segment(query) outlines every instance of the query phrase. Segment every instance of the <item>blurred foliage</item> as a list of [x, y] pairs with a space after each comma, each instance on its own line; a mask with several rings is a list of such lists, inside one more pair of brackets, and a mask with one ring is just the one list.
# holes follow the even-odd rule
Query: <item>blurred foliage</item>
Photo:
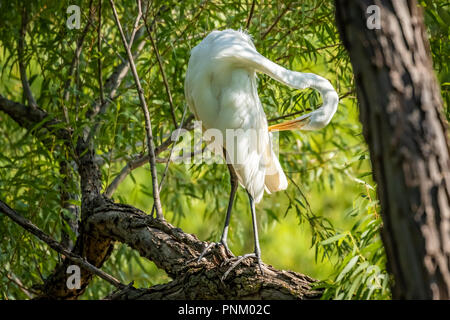
[[[330, 125], [318, 132], [283, 132], [279, 134], [280, 159], [291, 184], [286, 191], [269, 195], [257, 206], [263, 261], [278, 267], [304, 273], [321, 280], [318, 285], [325, 288], [324, 299], [390, 299], [390, 278], [386, 270], [386, 261], [379, 233], [382, 223], [370, 166], [368, 151], [361, 133], [351, 65], [334, 24], [334, 9], [332, 1], [318, 0], [273, 2], [263, 1], [256, 3], [250, 20], [252, 1], [143, 1], [144, 12], [161, 58], [171, 92], [177, 121], [181, 121], [184, 105], [184, 77], [191, 49], [213, 29], [247, 28], [261, 54], [289, 69], [317, 73], [329, 79], [341, 97], [339, 108]], [[0, 3], [0, 93], [10, 99], [25, 103], [19, 72], [17, 51], [23, 8], [29, 13], [24, 59], [30, 84], [39, 106], [54, 116], [63, 119], [63, 106], [67, 107], [75, 137], [94, 124], [85, 116], [90, 107], [100, 96], [98, 60], [102, 61], [103, 82], [126, 57], [108, 1], [102, 1], [101, 51], [97, 50], [97, 13], [92, 18], [92, 25], [86, 35], [79, 65], [71, 78], [69, 72], [76, 45], [89, 18], [89, 5], [98, 8], [98, 1], [38, 1], [12, 1]], [[62, 146], [60, 141], [54, 139], [51, 152], [5, 114], [0, 112], [0, 197], [47, 233], [60, 240], [62, 231], [69, 232], [73, 241], [76, 237], [61, 217], [70, 213], [61, 208], [61, 190], [63, 186], [74, 195], [73, 204], [79, 205], [80, 192], [77, 171], [72, 167], [66, 184], [60, 171], [60, 163], [70, 157], [70, 146]], [[223, 164], [172, 164], [161, 194], [165, 215], [169, 221], [204, 240], [215, 241], [219, 238], [228, 201], [229, 181], [227, 170]], [[129, 160], [144, 152], [144, 123], [132, 76], [128, 73], [110, 106], [99, 116], [100, 130], [94, 139], [105, 189]], [[61, 257], [4, 216], [0, 214], [0, 299], [28, 298], [21, 287], [29, 288], [49, 275]], [[145, 41], [144, 49], [136, 61], [150, 111], [157, 146], [176, 129], [171, 119], [169, 99], [149, 36], [146, 32], [140, 40]], [[449, 119], [449, 15], [446, 1], [419, 1], [424, 8], [436, 73], [441, 85], [446, 114]], [[316, 108], [320, 103], [320, 97], [314, 90], [294, 91], [281, 85], [264, 75], [259, 76], [259, 92], [268, 119]], [[170, 281], [166, 274], [125, 245], [116, 244], [116, 249], [102, 269], [127, 283], [133, 280], [139, 288]], [[147, 165], [132, 172], [114, 194], [114, 200], [134, 205], [148, 212], [152, 209], [150, 174]], [[254, 249], [246, 193], [240, 188], [231, 221], [229, 245], [235, 254], [246, 253]], [[135, 0], [116, 1], [120, 18], [127, 35], [131, 34], [137, 9]], [[102, 280], [95, 278], [84, 295], [85, 299], [102, 298], [113, 289]], [[67, 29], [67, 6], [73, 4], [81, 6], [81, 29]], [[69, 100], [64, 102], [64, 86], [70, 77]], [[164, 169], [164, 164], [158, 164], [159, 177]], [[159, 157], [168, 157], [169, 149]]]

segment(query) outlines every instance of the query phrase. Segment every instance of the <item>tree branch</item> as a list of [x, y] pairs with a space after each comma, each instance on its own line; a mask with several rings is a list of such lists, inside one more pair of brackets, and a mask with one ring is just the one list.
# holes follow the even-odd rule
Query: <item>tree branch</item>
[[253, 17], [254, 10], [256, 2], [256, 0], [253, 0], [252, 3], [249, 15], [247, 20], [245, 29], [248, 29], [250, 25], [252, 17]]
[[26, 4], [24, 4], [22, 14], [21, 27], [20, 34], [18, 42], [18, 59], [20, 75], [23, 89], [25, 97], [26, 97], [29, 104], [33, 109], [37, 107], [37, 103], [33, 95], [27, 78], [26, 71], [26, 67], [24, 61], [24, 57], [25, 41], [26, 31], [28, 20], [28, 14]]
[[[121, 182], [127, 177], [130, 172], [146, 164], [149, 160], [149, 155], [142, 155], [130, 161], [123, 167], [119, 173], [114, 179], [110, 185], [106, 189], [105, 194], [109, 199], [118, 187]], [[172, 133], [167, 139], [162, 142], [159, 146], [155, 148], [155, 157], [164, 151], [168, 149], [170, 145], [174, 142], [172, 139]], [[186, 120], [186, 124], [182, 128], [190, 130], [192, 129], [190, 126], [190, 122], [194, 117], [190, 117]], [[170, 160], [156, 158], [156, 162], [160, 163], [164, 163]]]
[[53, 118], [45, 111], [38, 107], [34, 108], [28, 108], [24, 105], [6, 98], [0, 94], [0, 110], [6, 113], [22, 127], [28, 130], [33, 130], [33, 134], [45, 144], [50, 142], [46, 136], [47, 131], [58, 138], [70, 142], [71, 129], [62, 126], [62, 122], [60, 120]]
[[273, 23], [264, 33], [261, 37], [261, 39], [264, 39], [278, 23], [283, 16], [289, 11], [290, 7], [291, 4], [288, 4], [284, 10], [279, 14]]
[[320, 297], [321, 291], [312, 289], [315, 280], [307, 276], [293, 272], [276, 270], [272, 266], [264, 264], [265, 275], [261, 275], [258, 271], [257, 264], [251, 259], [244, 262], [231, 272], [227, 279], [222, 282], [221, 277], [233, 261], [227, 261], [228, 256], [221, 246], [213, 250], [198, 263], [197, 258], [208, 244], [197, 239], [195, 235], [187, 234], [165, 221], [152, 218], [136, 208], [126, 205], [109, 202], [104, 202], [102, 206], [97, 207], [87, 221], [86, 230], [97, 237], [109, 237], [113, 240], [123, 242], [138, 251], [140, 255], [152, 261], [174, 279], [169, 283], [152, 287], [148, 289], [125, 290], [122, 295], [116, 294], [115, 299], [311, 299]]
[[124, 47], [127, 53], [128, 58], [137, 88], [138, 94], [141, 104], [145, 119], [145, 126], [147, 137], [147, 143], [152, 180], [153, 194], [154, 204], [156, 208], [156, 215], [159, 219], [163, 219], [162, 208], [160, 200], [158, 183], [155, 159], [155, 155], [153, 137], [149, 112], [140, 82], [136, 69], [133, 58], [123, 31], [113, 0], [110, 1], [116, 24], [120, 32], [120, 33]]
[[[104, 85], [104, 92], [109, 92], [106, 98], [102, 104], [101, 98], [95, 102], [90, 110], [86, 114], [87, 118], [92, 119], [98, 115], [104, 113], [109, 105], [117, 96], [117, 92], [123, 80], [129, 71], [130, 65], [128, 61], [124, 61], [119, 65], [117, 66], [113, 73], [109, 76]], [[145, 44], [145, 40], [142, 40], [136, 47], [133, 56], [134, 60], [138, 57], [143, 48]], [[144, 29], [141, 27], [134, 37], [134, 41], [141, 38], [144, 34]]]
[[68, 110], [66, 104], [69, 100], [70, 95], [70, 91], [69, 89], [76, 69], [79, 64], [79, 61], [81, 54], [83, 46], [84, 40], [87, 34], [92, 23], [91, 19], [93, 14], [92, 0], [91, 0], [89, 6], [89, 18], [86, 25], [83, 30], [77, 42], [76, 47], [69, 70], [67, 79], [64, 86], [63, 101], [63, 109], [64, 117], [67, 123], [69, 123], [69, 117]]
[[[180, 34], [176, 38], [173, 43], [176, 43], [181, 39], [188, 29], [194, 25], [199, 18], [202, 13], [206, 8], [208, 3], [209, 3], [209, 0], [203, 0], [205, 1], [201, 1], [200, 6], [196, 8], [198, 11], [196, 15], [192, 18]], [[170, 46], [163, 50], [160, 54], [161, 57], [165, 56], [165, 55], [171, 48]], [[160, 8], [164, 7], [164, 11], [165, 11], [170, 8], [166, 7], [168, 6], [164, 6]], [[158, 62], [156, 62], [150, 67], [152, 67]]]
[[[86, 26], [84, 28], [76, 44], [76, 48], [70, 66], [67, 79], [64, 85], [62, 106], [64, 119], [68, 125], [70, 122], [68, 107], [70, 95], [70, 88], [74, 74], [76, 78], [75, 86], [79, 88], [79, 74], [78, 70], [79, 66], [79, 62], [85, 38], [92, 24], [92, 20], [94, 12], [93, 7], [93, 0], [90, 0], [89, 5], [89, 15]], [[70, 200], [75, 199], [76, 195], [68, 193], [68, 186], [72, 180], [72, 175], [71, 173], [69, 159], [65, 159], [60, 162], [60, 174], [62, 175], [63, 183], [61, 187], [61, 202], [62, 207], [71, 213], [72, 217], [66, 217], [62, 211], [61, 213], [62, 219], [66, 222], [71, 230], [78, 235], [78, 230], [79, 208], [76, 206], [70, 203]], [[67, 248], [72, 248], [73, 244], [70, 239], [69, 235], [62, 229], [61, 233], [63, 241]], [[76, 114], [75, 118], [77, 119], [78, 115], [79, 94], [76, 97]], [[101, 5], [98, 11], [101, 12]]]
[[[285, 115], [269, 119], [268, 120], [269, 123], [275, 122], [281, 120], [294, 116], [305, 113], [305, 112], [309, 112], [313, 110], [312, 108], [307, 108], [307, 109], [299, 111], [298, 111]], [[355, 92], [352, 90], [349, 91], [341, 95], [339, 98], [340, 101]], [[319, 107], [321, 106], [317, 106], [316, 109]]]
[[102, 0], [98, 0], [98, 17], [97, 38], [97, 43], [98, 59], [97, 64], [98, 62], [98, 80], [100, 96], [100, 102], [102, 106], [105, 103], [104, 98], [103, 78], [102, 69], [101, 44], [101, 37], [102, 15]]
[[175, 114], [174, 110], [174, 106], [172, 96], [170, 89], [164, 69], [160, 54], [159, 53], [156, 43], [153, 38], [145, 16], [144, 17], [144, 21], [146, 29], [148, 34], [158, 62], [159, 68], [161, 72], [162, 77], [166, 92], [167, 93], [170, 106], [172, 120], [175, 128], [177, 127], [177, 123]]
[[17, 213], [7, 205], [7, 204], [0, 200], [0, 211], [2, 212], [26, 230], [34, 235], [41, 240], [49, 245], [53, 249], [58, 252], [62, 254], [72, 261], [82, 266], [83, 268], [105, 280], [120, 289], [125, 288], [125, 286], [112, 276], [97, 268], [88, 262], [83, 258], [71, 252], [66, 249], [60, 244], [55, 240], [46, 234], [28, 220]]
[[131, 47], [133, 43], [136, 32], [139, 28], [139, 22], [142, 17], [142, 12], [141, 1], [137, 1], [138, 10], [138, 14], [135, 20], [134, 26], [129, 40], [129, 44], [128, 49], [132, 50], [131, 49]]
[[[304, 275], [289, 271], [276, 270], [272, 266], [264, 264], [264, 276], [260, 273], [256, 263], [250, 258], [236, 267], [223, 282], [220, 278], [233, 262], [222, 247], [213, 248], [200, 262], [196, 259], [209, 243], [198, 240], [195, 235], [187, 234], [163, 220], [155, 219], [138, 209], [128, 205], [115, 203], [99, 195], [98, 197], [90, 202], [90, 215], [84, 219], [82, 234], [79, 238], [73, 252], [69, 252], [26, 220], [13, 212], [9, 207], [0, 202], [0, 209], [18, 223], [67, 257], [39, 289], [43, 294], [37, 298], [75, 299], [82, 294], [90, 281], [91, 275], [95, 274], [114, 284], [119, 290], [106, 298], [111, 299], [318, 299], [322, 291], [313, 289], [316, 280]], [[115, 241], [119, 241], [138, 251], [140, 255], [152, 261], [175, 280], [166, 284], [157, 285], [147, 289], [134, 289], [131, 283], [127, 286], [115, 281], [98, 269], [108, 257], [111, 250], [110, 244]], [[71, 290], [66, 287], [66, 271], [72, 260], [81, 265], [89, 272], [81, 274], [81, 290]], [[89, 260], [95, 258], [95, 263]]]
[[[164, 180], [167, 174], [169, 165], [171, 161], [172, 156], [175, 145], [178, 141], [181, 131], [185, 117], [187, 108], [187, 104], [185, 103], [181, 121], [180, 120], [180, 124], [175, 132], [176, 136], [175, 137], [171, 148], [166, 162], [165, 163], [165, 167], [163, 172], [161, 178], [159, 185], [159, 192], [161, 192], [164, 182]], [[153, 215], [155, 208], [155, 203], [152, 208], [151, 214], [153, 217]]]

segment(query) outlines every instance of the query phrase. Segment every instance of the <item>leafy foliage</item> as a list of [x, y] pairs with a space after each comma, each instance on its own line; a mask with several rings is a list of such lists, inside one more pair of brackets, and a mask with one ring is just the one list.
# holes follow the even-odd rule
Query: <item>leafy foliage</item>
[[[175, 128], [171, 114], [180, 122], [184, 107], [184, 78], [190, 50], [213, 29], [246, 28], [253, 37], [257, 50], [273, 61], [290, 69], [320, 74], [332, 82], [341, 98], [338, 111], [331, 124], [321, 131], [312, 133], [279, 133], [280, 160], [289, 178], [290, 186], [285, 192], [266, 196], [257, 209], [260, 219], [263, 260], [278, 267], [289, 268], [321, 279], [325, 299], [388, 299], [390, 279], [379, 231], [382, 226], [367, 150], [359, 124], [351, 65], [334, 24], [334, 8], [331, 0], [318, 0], [256, 3], [251, 18], [252, 1], [142, 1], [146, 25], [132, 48], [135, 53], [143, 40], [145, 46], [136, 59], [137, 69], [150, 110], [156, 145], [163, 143]], [[48, 133], [50, 145], [44, 145], [4, 113], [0, 113], [0, 197], [47, 233], [60, 240], [65, 231], [74, 242], [77, 237], [64, 220], [73, 213], [61, 207], [63, 191], [71, 195], [71, 205], [80, 206], [79, 178], [71, 156], [77, 137], [99, 126], [93, 137], [105, 189], [130, 160], [145, 152], [144, 122], [131, 73], [126, 74], [115, 95], [104, 92], [110, 106], [91, 119], [92, 108], [100, 99], [99, 58], [102, 64], [101, 80], [107, 89], [106, 81], [126, 58], [108, 1], [102, 1], [101, 50], [97, 49], [98, 1], [77, 1], [82, 13], [81, 28], [71, 30], [66, 27], [68, 0], [31, 2], [11, 1], [2, 3], [0, 13], [0, 94], [13, 101], [26, 102], [20, 78], [18, 48], [23, 12], [28, 15], [23, 61], [31, 88], [38, 105], [53, 117], [64, 120], [64, 107], [68, 112], [68, 122], [60, 125], [73, 128], [73, 145], [66, 145]], [[161, 194], [164, 212], [169, 221], [206, 240], [217, 240], [228, 201], [229, 186], [226, 166], [219, 164], [194, 164], [172, 163]], [[24, 287], [29, 289], [47, 277], [61, 258], [44, 244], [1, 215], [0, 226], [0, 299], [27, 298]], [[449, 91], [449, 26], [448, 5], [443, 1], [420, 1], [425, 10], [435, 68], [440, 82], [448, 119]], [[320, 96], [312, 90], [292, 91], [261, 74], [259, 81], [259, 94], [269, 119], [307, 111], [320, 105]], [[168, 276], [126, 246], [119, 245], [102, 269], [125, 282], [135, 281], [136, 285], [144, 287], [167, 281]], [[149, 168], [145, 166], [132, 172], [114, 194], [114, 200], [132, 204], [148, 212], [153, 208]], [[251, 251], [250, 221], [245, 194], [240, 189], [233, 213], [230, 232], [231, 249], [237, 253]], [[127, 37], [131, 35], [137, 11], [135, 0], [125, 0], [116, 3]], [[97, 279], [89, 287], [83, 297], [91, 299], [104, 297], [112, 290], [109, 285]], [[148, 32], [152, 35], [161, 58], [166, 80], [162, 75]], [[83, 46], [79, 60], [72, 73], [74, 53], [83, 36]], [[170, 88], [173, 106], [169, 102], [165, 80]], [[169, 148], [157, 157], [164, 158], [169, 156]], [[165, 164], [158, 164], [160, 178]]]

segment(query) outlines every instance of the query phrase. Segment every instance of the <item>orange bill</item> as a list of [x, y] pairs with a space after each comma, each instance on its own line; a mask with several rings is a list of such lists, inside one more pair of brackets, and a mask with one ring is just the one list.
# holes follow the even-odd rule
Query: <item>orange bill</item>
[[304, 126], [309, 123], [309, 117], [306, 118], [290, 120], [277, 124], [268, 127], [268, 131], [270, 132], [275, 131], [298, 130], [302, 128]]

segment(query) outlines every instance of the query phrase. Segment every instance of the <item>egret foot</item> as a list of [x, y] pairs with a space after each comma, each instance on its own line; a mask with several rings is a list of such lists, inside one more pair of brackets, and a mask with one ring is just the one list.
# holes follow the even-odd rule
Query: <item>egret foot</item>
[[226, 241], [221, 241], [219, 242], [213, 242], [209, 244], [208, 245], [203, 251], [199, 257], [197, 261], [198, 262], [200, 262], [203, 257], [208, 253], [210, 252], [211, 248], [222, 245], [225, 249], [228, 255], [232, 257], [234, 257], [234, 255], [229, 248]]
[[260, 255], [255, 253], [249, 253], [242, 256], [239, 256], [235, 259], [237, 259], [231, 266], [224, 274], [221, 279], [223, 281], [224, 281], [231, 271], [237, 266], [245, 259], [250, 257], [258, 259], [257, 260], [257, 261], [261, 274], [264, 275], [264, 272], [262, 266], [262, 261]]

